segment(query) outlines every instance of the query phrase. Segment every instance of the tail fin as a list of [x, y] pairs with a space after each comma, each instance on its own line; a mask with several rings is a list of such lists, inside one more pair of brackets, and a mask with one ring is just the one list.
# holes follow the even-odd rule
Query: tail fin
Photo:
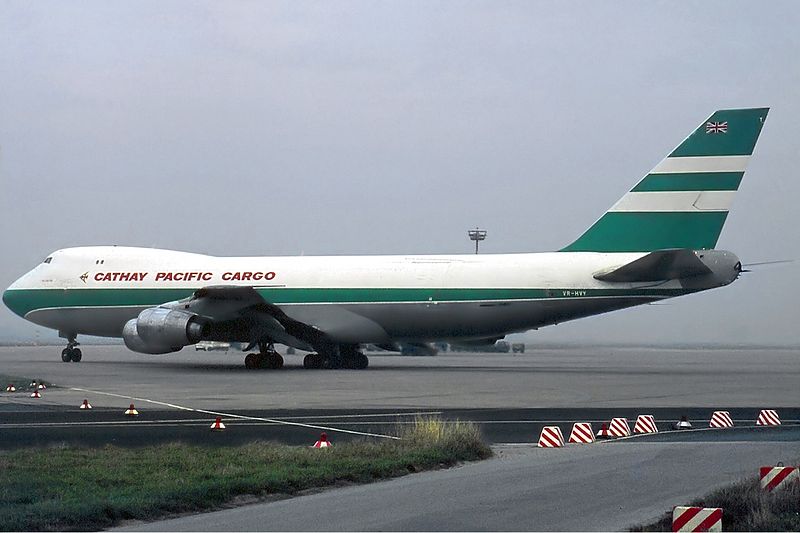
[[714, 113], [579, 238], [561, 251], [644, 252], [670, 248], [711, 249], [715, 246], [727, 216], [735, 192], [738, 188], [768, 112], [768, 108], [721, 110]]

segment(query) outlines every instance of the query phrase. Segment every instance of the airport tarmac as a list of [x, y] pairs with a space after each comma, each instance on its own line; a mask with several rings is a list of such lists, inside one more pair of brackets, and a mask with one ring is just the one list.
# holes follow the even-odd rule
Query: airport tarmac
[[432, 357], [410, 357], [371, 354], [368, 370], [303, 370], [302, 355], [286, 356], [286, 366], [278, 371], [244, 369], [242, 352], [198, 352], [189, 348], [167, 356], [149, 356], [131, 352], [122, 346], [84, 346], [81, 363], [61, 363], [59, 347], [0, 347], [0, 374], [48, 380], [59, 385], [121, 395], [102, 398], [85, 393], [92, 402], [111, 407], [125, 407], [130, 396], [207, 410], [228, 411], [240, 409], [360, 409], [407, 410], [501, 408], [579, 408], [706, 407], [711, 408], [800, 406], [800, 349], [693, 349], [574, 347], [538, 349], [530, 344], [525, 354], [445, 354]]
[[[737, 426], [752, 426], [760, 408], [777, 409], [786, 425], [797, 424], [800, 417], [800, 349], [727, 349], [707, 350], [588, 347], [530, 350], [524, 354], [451, 354], [428, 357], [373, 355], [367, 371], [302, 369], [300, 356], [287, 356], [284, 370], [246, 370], [239, 352], [197, 352], [187, 349], [169, 356], [155, 357], [131, 353], [121, 346], [86, 346], [82, 363], [61, 363], [58, 347], [0, 347], [0, 375], [51, 382], [40, 399], [30, 398], [28, 392], [0, 393], [0, 450], [25, 446], [118, 444], [130, 447], [175, 440], [214, 445], [234, 444], [259, 439], [309, 446], [322, 430], [339, 442], [355, 438], [392, 438], [399, 426], [425, 414], [476, 422], [500, 455], [496, 459], [441, 472], [432, 472], [365, 486], [331, 490], [285, 501], [202, 515], [206, 521], [159, 522], [137, 526], [146, 529], [287, 529], [291, 530], [404, 529], [613, 529], [646, 519], [771, 461], [793, 461], [800, 457], [800, 431], [795, 427], [662, 433], [655, 437], [551, 451], [532, 448], [543, 424], [558, 424], [566, 435], [573, 421], [593, 421], [595, 429], [613, 416], [625, 416], [632, 422], [637, 414], [654, 414], [662, 432], [682, 415], [703, 428], [714, 409], [730, 410]], [[224, 433], [212, 433], [208, 426], [219, 415], [229, 427]], [[142, 414], [132, 420], [121, 413], [133, 401]], [[85, 397], [96, 407], [87, 413], [77, 408]], [[387, 510], [384, 501], [396, 502]]]

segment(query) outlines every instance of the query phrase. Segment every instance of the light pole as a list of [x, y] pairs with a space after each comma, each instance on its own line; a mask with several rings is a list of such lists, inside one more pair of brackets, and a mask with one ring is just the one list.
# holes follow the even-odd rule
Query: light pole
[[476, 227], [474, 230], [468, 230], [469, 239], [475, 241], [475, 254], [478, 254], [479, 248], [479, 242], [486, 239], [487, 232], [486, 230], [482, 230]]

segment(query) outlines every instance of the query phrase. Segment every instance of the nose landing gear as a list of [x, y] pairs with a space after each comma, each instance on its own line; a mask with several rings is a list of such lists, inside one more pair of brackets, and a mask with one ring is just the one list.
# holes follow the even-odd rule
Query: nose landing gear
[[76, 347], [80, 344], [76, 341], [76, 337], [73, 336], [68, 339], [68, 344], [66, 348], [62, 350], [61, 357], [63, 362], [80, 362], [82, 358], [82, 354], [81, 350]]

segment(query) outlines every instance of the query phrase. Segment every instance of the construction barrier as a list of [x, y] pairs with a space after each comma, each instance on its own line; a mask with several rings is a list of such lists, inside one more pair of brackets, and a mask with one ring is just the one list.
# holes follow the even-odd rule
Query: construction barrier
[[211, 425], [210, 429], [213, 431], [223, 431], [227, 428], [226, 427], [222, 422], [220, 417], [216, 417], [215, 422]]
[[332, 443], [328, 440], [327, 434], [323, 432], [320, 436], [319, 441], [318, 439], [312, 447], [313, 448], [322, 448], [331, 447]]
[[726, 428], [735, 427], [729, 411], [714, 411], [711, 418], [709, 423], [709, 427], [714, 428]]
[[638, 415], [634, 428], [634, 433], [639, 434], [645, 434], [658, 433], [658, 429], [656, 425], [655, 420], [653, 415]]
[[544, 426], [542, 429], [539, 441], [538, 442], [538, 447], [543, 448], [554, 448], [563, 447], [565, 444], [563, 434], [558, 426]]
[[594, 434], [590, 423], [586, 422], [578, 422], [573, 424], [570, 436], [568, 442], [580, 444], [595, 442]]
[[773, 426], [782, 425], [778, 414], [775, 410], [765, 409], [760, 411], [756, 424], [758, 426]]
[[90, 403], [89, 403], [87, 399], [84, 399], [82, 404], [80, 405], [79, 409], [86, 410], [92, 409], [92, 407]]
[[609, 426], [609, 432], [610, 436], [615, 437], [626, 437], [631, 435], [630, 427], [626, 418], [619, 417], [617, 418], [613, 418]]
[[784, 488], [789, 483], [800, 478], [798, 471], [798, 467], [790, 467], [778, 466], [774, 467], [768, 466], [762, 466], [760, 469], [760, 484], [761, 488], [769, 492], [775, 490]]
[[715, 532], [722, 531], [722, 508], [710, 508], [677, 506], [673, 509], [672, 532], [704, 532], [702, 531]]

